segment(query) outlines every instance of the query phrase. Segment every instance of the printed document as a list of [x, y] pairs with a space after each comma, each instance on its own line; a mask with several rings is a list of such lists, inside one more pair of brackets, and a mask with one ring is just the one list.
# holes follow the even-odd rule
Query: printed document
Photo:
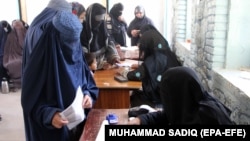
[[72, 104], [59, 114], [63, 117], [62, 118], [68, 119], [67, 120], [70, 122], [67, 125], [68, 129], [71, 130], [73, 128], [85, 119], [84, 109], [83, 109], [82, 105], [83, 97], [83, 93], [80, 86], [79, 86], [76, 92], [76, 95], [74, 100]]

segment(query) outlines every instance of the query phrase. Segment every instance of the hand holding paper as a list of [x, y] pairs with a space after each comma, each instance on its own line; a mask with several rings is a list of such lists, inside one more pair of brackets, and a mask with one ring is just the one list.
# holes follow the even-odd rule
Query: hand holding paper
[[68, 129], [71, 130], [73, 128], [85, 119], [85, 117], [84, 110], [82, 106], [83, 94], [80, 86], [79, 86], [76, 92], [76, 95], [74, 100], [72, 104], [63, 111], [60, 113], [61, 117], [66, 119], [70, 122], [67, 125]]

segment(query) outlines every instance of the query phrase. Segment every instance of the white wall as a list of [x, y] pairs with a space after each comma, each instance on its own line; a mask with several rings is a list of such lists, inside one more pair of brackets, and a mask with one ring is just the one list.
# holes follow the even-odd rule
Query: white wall
[[[123, 16], [125, 17], [128, 24], [131, 22], [134, 17], [134, 10], [137, 5], [141, 5], [144, 6], [146, 13], [147, 16], [152, 19], [156, 27], [167, 39], [169, 42], [171, 37], [170, 33], [171, 15], [171, 11], [169, 3], [171, 3], [169, 1], [161, 0], [135, 0], [108, 0], [109, 4], [109, 8], [111, 8], [114, 4], [119, 2], [123, 3], [124, 7], [124, 11]], [[7, 1], [0, 1], [0, 20], [6, 20], [10, 22], [15, 19], [19, 19], [18, 0], [9, 0]], [[30, 24], [33, 20], [47, 5], [50, 0], [26, 0], [27, 23]], [[69, 2], [76, 1], [81, 3], [87, 9], [88, 6], [93, 3], [102, 3], [106, 8], [106, 1], [104, 0], [66, 0]], [[11, 9], [7, 6], [5, 5], [11, 5]], [[127, 40], [128, 42], [131, 40]], [[130, 44], [129, 42], [128, 45]]]
[[[26, 0], [27, 12], [27, 23], [30, 24], [37, 15], [46, 7], [50, 0]], [[102, 0], [67, 0], [68, 2], [77, 1], [82, 4], [86, 8], [91, 4], [96, 2], [101, 4]], [[14, 1], [16, 0], [12, 0]]]
[[[136, 6], [141, 5], [145, 8], [145, 12], [146, 16], [150, 18], [154, 23], [155, 27], [164, 35], [167, 35], [163, 32], [167, 30], [166, 29], [163, 25], [167, 26], [167, 24], [163, 24], [167, 22], [165, 13], [166, 11], [166, 1], [164, 0], [135, 0], [109, 0], [108, 2], [109, 8], [108, 12], [112, 7], [113, 5], [119, 2], [123, 4], [124, 6], [124, 8], [123, 15], [126, 20], [126, 21], [129, 26], [129, 23], [133, 20], [135, 16], [134, 14], [134, 10]], [[127, 37], [127, 45], [130, 45], [130, 38]]]
[[110, 10], [112, 6], [116, 3], [121, 2], [124, 6], [124, 10], [123, 15], [125, 18], [128, 24], [133, 20], [135, 16], [134, 14], [134, 10], [137, 5], [142, 5], [145, 9], [146, 16], [153, 20], [154, 23], [157, 29], [162, 33], [163, 33], [163, 29], [164, 13], [164, 9], [166, 5], [165, 4], [165, 0], [155, 0], [151, 1], [147, 0], [109, 0], [109, 10]]
[[13, 20], [18, 19], [19, 19], [20, 16], [19, 15], [18, 1], [16, 0], [7, 0], [5, 1], [1, 0], [0, 5], [0, 21], [5, 20], [9, 22], [11, 24]]

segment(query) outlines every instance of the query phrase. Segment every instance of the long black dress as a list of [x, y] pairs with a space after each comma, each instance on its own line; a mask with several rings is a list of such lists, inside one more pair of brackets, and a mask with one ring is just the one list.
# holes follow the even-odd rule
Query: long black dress
[[162, 125], [185, 125], [208, 124], [214, 124], [212, 125], [218, 124], [222, 125], [235, 124], [230, 118], [231, 111], [223, 104], [217, 99], [208, 93], [204, 88], [197, 75], [195, 71], [190, 68], [181, 66], [179, 67], [175, 67], [169, 69], [163, 73], [161, 82], [160, 87], [160, 93], [161, 99], [163, 103], [163, 111], [162, 111], [140, 115], [141, 124]]
[[[180, 66], [181, 66], [181, 64], [178, 60], [175, 54], [171, 50], [167, 41], [155, 27], [149, 24], [147, 25], [146, 25], [141, 28], [142, 32], [142, 34], [139, 47], [140, 57], [139, 57], [143, 62], [139, 67], [138, 69], [131, 71], [127, 73], [127, 78], [130, 80], [138, 80], [142, 81], [142, 93], [141, 98], [151, 102], [150, 106], [152, 106], [157, 105], [162, 103], [160, 98], [159, 89], [159, 85], [162, 75], [163, 72], [168, 69], [173, 67]], [[131, 97], [131, 102], [133, 102], [133, 97], [135, 100], [134, 96], [138, 96], [140, 95], [135, 95]], [[133, 106], [137, 106], [139, 105], [135, 105]]]

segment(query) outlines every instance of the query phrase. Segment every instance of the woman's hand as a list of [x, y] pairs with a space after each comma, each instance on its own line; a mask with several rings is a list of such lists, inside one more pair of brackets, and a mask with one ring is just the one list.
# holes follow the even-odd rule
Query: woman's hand
[[103, 69], [105, 70], [113, 68], [112, 67], [112, 65], [106, 62], [103, 64]]
[[139, 34], [140, 30], [132, 30], [131, 33], [132, 37], [136, 37], [140, 35]]
[[116, 58], [112, 60], [112, 64], [121, 63], [120, 59], [118, 58]]
[[85, 95], [82, 103], [83, 108], [92, 108], [93, 104], [92, 106], [92, 100], [90, 96], [89, 95]]
[[141, 123], [139, 118], [137, 117], [133, 118], [135, 117], [133, 117], [129, 118], [128, 126], [129, 125], [140, 125]]
[[56, 112], [54, 116], [53, 117], [52, 121], [52, 125], [56, 128], [60, 129], [61, 128], [65, 125], [68, 124], [69, 121], [67, 119], [63, 119], [60, 115], [59, 112]]
[[124, 70], [125, 72], [125, 67], [119, 67], [116, 71], [117, 74], [122, 75], [123, 75]]
[[137, 69], [139, 66], [138, 62], [137, 64], [132, 64], [131, 67], [133, 69]]

